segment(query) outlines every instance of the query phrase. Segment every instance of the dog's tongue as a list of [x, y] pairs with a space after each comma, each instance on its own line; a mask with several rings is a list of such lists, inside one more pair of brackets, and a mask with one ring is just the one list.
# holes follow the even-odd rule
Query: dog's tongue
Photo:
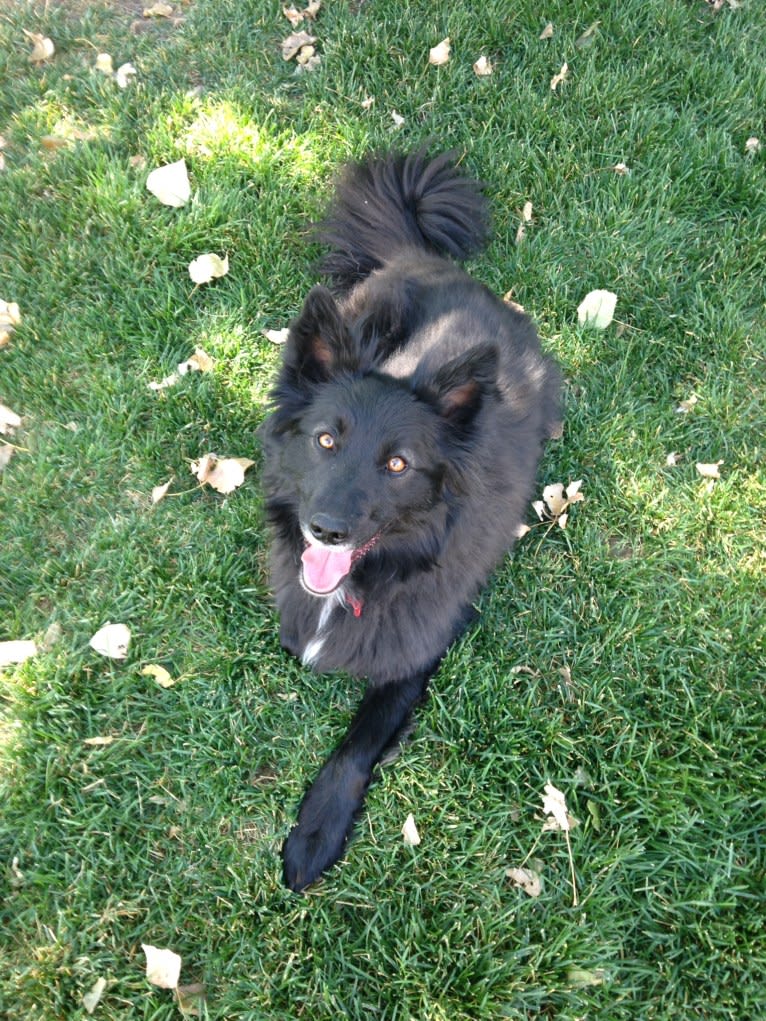
[[304, 579], [309, 588], [318, 593], [328, 593], [333, 591], [338, 585], [344, 576], [349, 573], [352, 563], [352, 550], [342, 550], [336, 551], [327, 547], [315, 545], [308, 545], [302, 556]]

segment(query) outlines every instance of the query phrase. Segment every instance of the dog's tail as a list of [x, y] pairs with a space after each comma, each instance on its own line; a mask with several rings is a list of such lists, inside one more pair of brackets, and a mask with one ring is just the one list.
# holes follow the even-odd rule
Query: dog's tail
[[318, 225], [318, 239], [332, 248], [320, 266], [340, 290], [346, 290], [378, 268], [401, 250], [411, 249], [449, 255], [460, 261], [481, 248], [486, 238], [488, 222], [487, 205], [479, 183], [462, 175], [455, 165], [452, 152], [430, 159], [421, 151], [405, 156], [373, 157], [347, 166], [338, 184], [326, 218]]

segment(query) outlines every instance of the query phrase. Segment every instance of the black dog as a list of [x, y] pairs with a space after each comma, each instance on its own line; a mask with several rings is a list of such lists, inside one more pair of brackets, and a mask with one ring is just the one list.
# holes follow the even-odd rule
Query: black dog
[[478, 185], [459, 174], [448, 155], [431, 160], [421, 154], [375, 159], [347, 168], [319, 237], [333, 248], [323, 264], [335, 288], [313, 287], [291, 328], [264, 433], [267, 510], [273, 530], [271, 569], [284, 647], [320, 672], [340, 670], [369, 679], [368, 689], [347, 733], [306, 794], [283, 850], [285, 883], [295, 891], [306, 887], [341, 856], [377, 762], [401, 733], [446, 650], [472, 617], [472, 602], [516, 537], [531, 494], [542, 443], [558, 427], [560, 377], [556, 366], [543, 355], [532, 323], [476, 282], [446, 256], [462, 259], [482, 245], [487, 209]]

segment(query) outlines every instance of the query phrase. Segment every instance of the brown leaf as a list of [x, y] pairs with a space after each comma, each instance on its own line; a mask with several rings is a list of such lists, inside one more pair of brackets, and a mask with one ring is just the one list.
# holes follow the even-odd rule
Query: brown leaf
[[281, 45], [282, 49], [282, 57], [286, 61], [296, 57], [303, 47], [311, 45], [317, 41], [316, 37], [309, 35], [306, 31], [294, 32], [284, 40]]

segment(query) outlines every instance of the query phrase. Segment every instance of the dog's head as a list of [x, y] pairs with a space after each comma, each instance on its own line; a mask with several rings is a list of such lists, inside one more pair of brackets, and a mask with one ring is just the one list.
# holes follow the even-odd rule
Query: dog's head
[[345, 322], [341, 310], [328, 289], [316, 286], [309, 294], [301, 314], [291, 326], [282, 373], [273, 394], [275, 408], [267, 432], [267, 453], [272, 465], [267, 475], [283, 507], [288, 502], [298, 521], [305, 547], [302, 557], [302, 583], [309, 592], [324, 596], [336, 590], [361, 559], [376, 548], [387, 549], [447, 525], [447, 497], [470, 469], [473, 427], [483, 405], [496, 389], [497, 353], [493, 344], [483, 343], [433, 369], [418, 363], [403, 375], [393, 375], [376, 362], [374, 339]]

